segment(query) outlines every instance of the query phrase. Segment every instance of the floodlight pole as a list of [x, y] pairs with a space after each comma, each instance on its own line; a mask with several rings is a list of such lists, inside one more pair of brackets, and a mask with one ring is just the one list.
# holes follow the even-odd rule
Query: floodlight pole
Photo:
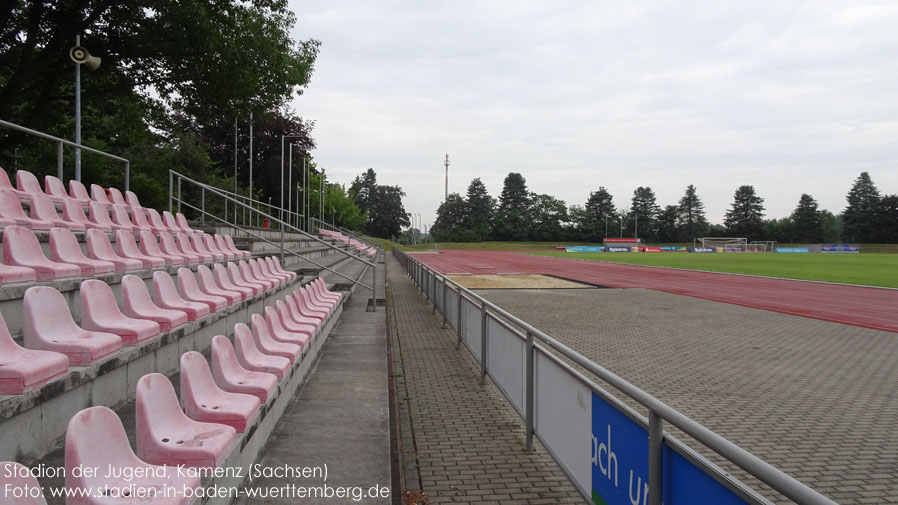
[[[81, 85], [80, 72], [81, 64], [76, 62], [75, 67], [75, 143], [81, 144]], [[75, 177], [76, 181], [81, 182], [81, 152], [80, 148], [76, 147], [74, 153]], [[80, 47], [80, 34], [75, 34], [75, 45]]]

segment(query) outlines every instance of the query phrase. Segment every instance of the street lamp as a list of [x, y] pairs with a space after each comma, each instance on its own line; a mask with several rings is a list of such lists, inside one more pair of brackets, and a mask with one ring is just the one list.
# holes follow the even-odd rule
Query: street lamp
[[[284, 190], [284, 158], [285, 138], [302, 138], [302, 135], [297, 135], [281, 135], [281, 171], [280, 196], [280, 208], [279, 217], [283, 222], [283, 212], [284, 208], [283, 204]], [[287, 188], [291, 187], [288, 184]], [[291, 154], [292, 156], [292, 149]]]
[[[86, 65], [89, 70], [96, 70], [100, 65], [101, 61], [100, 57], [92, 56], [87, 49], [80, 45], [80, 34], [76, 34], [75, 39], [75, 46], [72, 47], [69, 52], [70, 59], [76, 64], [75, 71], [75, 143], [81, 145], [81, 100], [80, 69], [82, 64]], [[79, 147], [75, 147], [75, 180], [81, 182], [81, 151]]]

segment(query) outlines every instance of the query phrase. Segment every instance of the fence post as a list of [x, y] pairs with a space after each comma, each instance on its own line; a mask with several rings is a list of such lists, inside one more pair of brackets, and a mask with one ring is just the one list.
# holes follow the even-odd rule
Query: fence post
[[[201, 185], [201, 223], [205, 223], [205, 187]], [[227, 213], [225, 213], [225, 216], [227, 216]]]
[[526, 332], [526, 348], [525, 371], [526, 382], [525, 385], [525, 398], [526, 448], [528, 452], [533, 451], [534, 415], [534, 335], [529, 331]]
[[485, 304], [481, 304], [481, 381], [481, 385], [485, 385], [485, 381], [487, 373], [487, 343], [488, 335], [487, 314], [487, 310]]
[[442, 324], [442, 328], [447, 328], [447, 313], [448, 309], [447, 296], [447, 282], [445, 277], [443, 277], [442, 302], [442, 311], [443, 317]]
[[462, 308], [463, 298], [461, 288], [458, 288], [457, 293], [458, 293], [457, 314], [457, 324], [456, 331], [457, 335], [456, 350], [460, 349], [462, 338], [462, 331], [463, 326], [462, 315]]
[[125, 191], [129, 191], [130, 189], [130, 161], [127, 160], [124, 162], [125, 166]]
[[181, 202], [182, 198], [181, 183], [182, 180], [179, 176], [177, 185], [178, 193], [178, 203], [177, 208], [179, 214], [181, 211]]
[[377, 264], [376, 261], [372, 269], [372, 302], [371, 307], [369, 311], [372, 312], [376, 312], [377, 297], [377, 293], [376, 289], [377, 285]]
[[170, 169], [169, 176], [169, 212], [172, 212], [173, 208], [172, 204], [173, 198], [173, 173]]
[[63, 158], [64, 154], [63, 152], [64, 144], [61, 142], [57, 142], [57, 177], [61, 180], [63, 180]]
[[648, 429], [649, 433], [648, 476], [649, 485], [648, 500], [649, 505], [661, 505], [662, 501], [662, 473], [663, 437], [663, 419], [650, 409], [649, 414], [649, 425]]
[[436, 314], [437, 310], [437, 300], [436, 296], [438, 287], [437, 286], [437, 279], [435, 271], [433, 277], [433, 283], [431, 288], [432, 294], [432, 302], [433, 306], [432, 310], [432, 314]]

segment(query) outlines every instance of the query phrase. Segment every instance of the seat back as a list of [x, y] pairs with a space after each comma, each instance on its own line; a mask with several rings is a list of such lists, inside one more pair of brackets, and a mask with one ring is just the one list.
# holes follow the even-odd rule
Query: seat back
[[164, 433], [168, 426], [182, 424], [184, 420], [184, 414], [181, 409], [178, 398], [171, 382], [165, 375], [158, 373], [151, 373], [143, 376], [139, 379], [136, 388], [135, 410], [136, 414], [136, 442], [138, 455], [141, 455], [141, 448], [154, 446], [153, 432]]
[[130, 205], [126, 201], [121, 191], [114, 187], [110, 187], [108, 190], [108, 194], [111, 201], [114, 205], [119, 205], [126, 206]]
[[230, 378], [237, 377], [248, 372], [238, 361], [237, 356], [231, 341], [222, 335], [218, 335], [212, 338], [211, 349], [212, 375], [216, 383], [220, 385], [228, 383]]
[[8, 173], [4, 169], [0, 168], [0, 190], [8, 189], [9, 190], [15, 190], [11, 183]]
[[69, 195], [67, 193], [63, 182], [57, 177], [50, 175], [45, 175], [44, 184], [45, 193], [50, 196], [67, 199]]
[[146, 208], [146, 216], [150, 225], [155, 228], [162, 230], [167, 230], [168, 228], [164, 223], [160, 215], [156, 209], [150, 208]]
[[261, 348], [263, 348], [269, 344], [274, 343], [275, 339], [272, 335], [272, 331], [267, 322], [260, 314], [251, 314], [251, 325], [254, 338], [257, 344]]
[[228, 289], [218, 283], [211, 269], [205, 265], [199, 265], [197, 268], [196, 277], [198, 285], [204, 292], [212, 293]]
[[[233, 262], [229, 262], [227, 265], [227, 270], [232, 281], [234, 283], [238, 285], [245, 285], [256, 286], [257, 289], [262, 287], [258, 283], [252, 282], [244, 278], [240, 269], [237, 264]], [[255, 288], [254, 291], [259, 292]]]
[[253, 333], [247, 325], [243, 323], [237, 323], [234, 327], [234, 345], [238, 360], [241, 366], [245, 368], [250, 368], [250, 362], [257, 362], [265, 359], [265, 355], [258, 349], [254, 338]]
[[62, 222], [56, 210], [54, 204], [47, 196], [42, 193], [38, 194], [32, 194], [30, 200], [31, 207], [30, 212], [32, 219], [42, 220], [52, 222]]
[[93, 200], [102, 204], [108, 205], [112, 204], [107, 195], [106, 190], [102, 187], [95, 184], [91, 184], [90, 188], [92, 201]]
[[180, 229], [187, 231], [192, 231], [192, 230], [188, 223], [184, 214], [179, 212], [175, 214], [175, 219], [176, 223]]
[[209, 296], [201, 292], [198, 285], [195, 277], [191, 269], [184, 267], [180, 267], [177, 272], [177, 285], [183, 298], [187, 299], [200, 300], [209, 298]]
[[91, 221], [100, 225], [111, 228], [113, 223], [111, 222], [108, 211], [108, 207], [98, 202], [92, 200], [89, 204], [90, 220]]
[[189, 417], [195, 418], [192, 414], [193, 408], [199, 403], [199, 399], [208, 400], [217, 397], [221, 397], [224, 392], [215, 383], [209, 366], [204, 356], [197, 351], [188, 351], [181, 355], [180, 362], [180, 382], [181, 404]]
[[84, 224], [88, 226], [94, 226], [88, 218], [84, 211], [82, 203], [81, 203], [74, 199], [66, 198], [62, 202], [63, 219], [66, 221]]
[[38, 337], [42, 335], [77, 334], [82, 330], [75, 324], [65, 299], [60, 292], [50, 286], [33, 286], [27, 290], [24, 296], [22, 309], [24, 342], [26, 347], [35, 347], [31, 345], [38, 341]]
[[91, 200], [87, 190], [85, 186], [80, 182], [76, 180], [72, 179], [69, 182], [69, 193], [70, 197], [83, 202], [87, 202]]
[[86, 246], [88, 258], [100, 259], [119, 258], [112, 246], [108, 236], [102, 231], [98, 229], [90, 229], [86, 231]]
[[15, 490], [25, 490], [34, 491], [35, 497], [29, 493], [22, 493], [13, 500], [12, 496], [7, 497], [6, 503], [20, 505], [47, 505], [41, 485], [35, 476], [34, 477], [29, 468], [17, 462], [8, 461], [10, 462], [0, 462], [0, 467], [5, 470], [0, 475], [0, 489], [9, 490], [11, 496]]
[[81, 303], [81, 315], [82, 321], [88, 320], [93, 321], [112, 317], [117, 318], [123, 317], [111, 288], [105, 282], [94, 279], [89, 279], [81, 283], [79, 292]]
[[153, 228], [148, 221], [146, 216], [145, 209], [138, 207], [132, 206], [132, 210], [131, 214], [132, 220], [132, 224], [138, 228], [144, 230], [149, 230]]
[[30, 172], [23, 170], [18, 170], [16, 173], [16, 181], [18, 190], [27, 193], [44, 195], [43, 191], [37, 178]]
[[134, 313], [139, 313], [152, 312], [158, 309], [151, 298], [144, 280], [139, 277], [132, 274], [122, 276], [121, 283], [123, 306], [127, 312]]
[[33, 232], [25, 227], [17, 226], [6, 226], [3, 231], [3, 247], [4, 263], [8, 265], [14, 265], [24, 261], [27, 264], [33, 264], [36, 260], [42, 263], [49, 262], [44, 255], [37, 238]]
[[146, 230], [142, 230], [139, 235], [140, 239], [140, 247], [142, 252], [150, 256], [161, 257], [165, 254], [160, 249], [158, 244], [152, 232]]
[[171, 212], [167, 211], [163, 211], [162, 216], [164, 225], [169, 228], [175, 230], [181, 230]]
[[182, 256], [182, 254], [179, 250], [173, 238], [169, 233], [165, 232], [159, 232], [159, 246], [162, 251], [167, 254], [178, 256]]
[[196, 251], [185, 233], [179, 231], [175, 236], [176, 243], [180, 251], [186, 254], [197, 255], [199, 251]]
[[0, 190], [0, 217], [12, 219], [28, 219], [22, 207], [18, 196], [11, 191], [6, 191]]
[[123, 229], [131, 231], [133, 227], [127, 208], [125, 206], [118, 204], [112, 206], [112, 221]]
[[79, 244], [78, 240], [70, 230], [60, 227], [54, 227], [49, 231], [50, 253], [50, 257], [52, 261], [65, 263], [73, 261], [83, 261], [87, 259], [84, 255]]
[[[156, 305], [182, 304], [184, 301], [180, 295], [171, 276], [166, 271], [157, 271], [153, 273], [154, 295], [154, 300]], [[164, 304], [164, 301], [170, 302]]]
[[66, 429], [65, 446], [65, 465], [67, 469], [65, 481], [66, 487], [94, 489], [93, 481], [101, 482], [106, 472], [73, 472], [73, 468], [112, 468], [145, 467], [144, 463], [137, 458], [133, 451], [121, 421], [114, 411], [104, 406], [94, 406], [80, 411], [70, 419]]
[[255, 274], [255, 273], [251, 268], [248, 262], [244, 261], [240, 261], [238, 264], [238, 267], [243, 278], [249, 282], [253, 282], [258, 283], [265, 285], [265, 282]]
[[215, 241], [214, 237], [209, 234], [205, 234], [201, 237], [207, 250], [211, 252], [216, 253], [224, 254], [226, 259], [230, 259], [234, 256], [232, 253], [222, 250]]
[[[204, 243], [202, 239], [199, 235], [194, 234], [192, 235], [187, 235], [187, 239], [191, 244], [193, 248], [196, 252], [200, 254], [204, 254], [216, 256], [216, 254], [206, 248]], [[217, 254], [220, 255], [220, 253]]]
[[134, 192], [130, 191], [125, 191], [125, 199], [127, 204], [133, 208], [131, 209], [138, 208], [142, 208], [141, 204], [140, 204], [137, 196]]
[[118, 230], [115, 235], [116, 239], [116, 244], [119, 253], [123, 256], [133, 258], [139, 258], [145, 256], [139, 249], [132, 233], [124, 230]]

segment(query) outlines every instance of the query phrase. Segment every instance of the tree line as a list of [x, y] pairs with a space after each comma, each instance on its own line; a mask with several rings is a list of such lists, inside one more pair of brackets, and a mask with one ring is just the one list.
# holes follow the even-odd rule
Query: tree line
[[802, 194], [792, 214], [782, 219], [765, 219], [764, 201], [750, 184], [741, 186], [734, 193], [733, 201], [722, 224], [711, 224], [707, 220], [703, 203], [694, 185], [688, 185], [678, 203], [661, 207], [652, 188], [648, 186], [635, 188], [628, 206], [617, 207], [605, 186], [592, 191], [584, 204], [569, 206], [552, 196], [529, 191], [524, 177], [518, 173], [508, 173], [498, 200], [490, 196], [479, 177], [469, 184], [466, 197], [453, 192], [439, 208], [431, 232], [437, 241], [568, 241], [600, 242], [606, 237], [639, 237], [648, 243], [688, 243], [705, 236], [744, 237], [750, 240], [773, 240], [785, 243], [849, 242], [856, 243], [898, 243], [898, 195], [881, 195], [866, 171], [858, 176], [846, 197], [848, 205], [839, 216], [820, 208], [818, 203], [810, 194]]

